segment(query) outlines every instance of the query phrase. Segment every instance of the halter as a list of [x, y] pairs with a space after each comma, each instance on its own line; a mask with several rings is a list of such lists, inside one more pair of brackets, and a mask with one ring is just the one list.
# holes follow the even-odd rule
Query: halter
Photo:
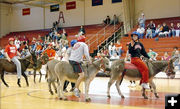
[[100, 66], [98, 66], [93, 63], [91, 64], [93, 65], [99, 70], [102, 68], [105, 72], [105, 67], [103, 59], [103, 57], [100, 61]]

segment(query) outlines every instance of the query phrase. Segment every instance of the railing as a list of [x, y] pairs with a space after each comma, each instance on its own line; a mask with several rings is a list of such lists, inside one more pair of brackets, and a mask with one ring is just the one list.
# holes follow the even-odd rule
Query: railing
[[[106, 40], [106, 44], [103, 46], [106, 47], [107, 48], [110, 43], [114, 41], [115, 44], [115, 39], [119, 37], [120, 36], [122, 36], [123, 32], [124, 26], [122, 26], [113, 33], [114, 35], [113, 34], [113, 39], [111, 39], [108, 43], [107, 40], [109, 37], [106, 37], [108, 38], [104, 40]], [[98, 52], [102, 50], [103, 48], [103, 47], [100, 49], [99, 50], [99, 46], [101, 46], [102, 42], [103, 44], [104, 42], [105, 41], [101, 42], [98, 47]], [[117, 35], [115, 35], [116, 33], [117, 32], [120, 31]]]
[[[104, 41], [105, 40], [111, 36], [113, 35], [113, 34], [116, 30], [117, 26], [118, 26], [120, 25], [116, 25], [115, 22], [113, 26], [110, 24], [107, 25], [102, 29], [95, 34], [96, 35], [91, 36], [91, 38], [89, 38], [86, 42], [88, 45], [90, 49], [92, 45], [97, 44], [98, 48], [99, 51], [99, 47], [101, 43], [102, 45], [101, 41], [99, 44], [99, 40], [104, 37], [103, 43]], [[117, 16], [119, 19], [121, 15], [118, 15], [120, 16]], [[107, 34], [108, 36], [106, 39]]]

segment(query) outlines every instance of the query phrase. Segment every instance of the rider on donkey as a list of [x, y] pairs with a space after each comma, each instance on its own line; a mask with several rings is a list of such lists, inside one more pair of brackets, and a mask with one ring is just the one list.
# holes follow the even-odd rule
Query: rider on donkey
[[5, 47], [5, 54], [9, 62], [11, 62], [11, 61], [15, 63], [13, 64], [15, 64], [17, 69], [17, 73], [18, 83], [20, 82], [22, 72], [21, 71], [21, 64], [19, 60], [18, 59], [17, 55], [21, 56], [21, 55], [18, 51], [16, 47], [16, 45], [14, 45], [14, 38], [9, 38], [9, 42], [8, 40], [9, 44]]
[[133, 32], [131, 35], [131, 39], [132, 38], [130, 45], [129, 43], [129, 52], [131, 55], [131, 63], [135, 65], [138, 69], [142, 76], [140, 83], [143, 88], [148, 89], [149, 89], [149, 87], [147, 83], [148, 83], [149, 76], [149, 72], [148, 68], [145, 63], [141, 60], [142, 55], [143, 56], [149, 59], [150, 58], [147, 54], [143, 45], [139, 40], [137, 32]]
[[79, 74], [79, 76], [75, 84], [75, 87], [74, 92], [75, 96], [80, 97], [79, 92], [79, 86], [84, 76], [84, 74], [81, 63], [83, 60], [83, 58], [84, 54], [86, 58], [88, 62], [89, 60], [90, 65], [92, 63], [90, 59], [88, 47], [86, 43], [85, 42], [85, 37], [83, 36], [79, 36], [77, 39], [78, 42], [74, 45], [71, 51], [71, 54], [69, 58], [69, 63], [72, 65], [74, 72]]

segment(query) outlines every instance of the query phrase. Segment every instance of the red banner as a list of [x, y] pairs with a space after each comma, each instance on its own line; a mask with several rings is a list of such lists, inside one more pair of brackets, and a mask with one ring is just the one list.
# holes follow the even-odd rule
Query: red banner
[[66, 2], [66, 10], [75, 9], [76, 7], [76, 1], [71, 1], [73, 2]]
[[25, 15], [30, 15], [30, 8], [24, 8], [26, 9], [22, 9], [22, 13], [23, 17]]

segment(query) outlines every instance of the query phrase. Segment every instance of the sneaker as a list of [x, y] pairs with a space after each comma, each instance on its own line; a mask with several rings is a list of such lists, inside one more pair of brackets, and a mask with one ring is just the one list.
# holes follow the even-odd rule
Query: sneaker
[[131, 85], [131, 87], [135, 87], [137, 85], [133, 82]]
[[147, 83], [142, 83], [141, 86], [146, 89], [150, 89]]
[[74, 92], [74, 94], [76, 97], [80, 97], [79, 91], [76, 87], [73, 92]]
[[66, 93], [68, 92], [67, 89], [62, 90]]

